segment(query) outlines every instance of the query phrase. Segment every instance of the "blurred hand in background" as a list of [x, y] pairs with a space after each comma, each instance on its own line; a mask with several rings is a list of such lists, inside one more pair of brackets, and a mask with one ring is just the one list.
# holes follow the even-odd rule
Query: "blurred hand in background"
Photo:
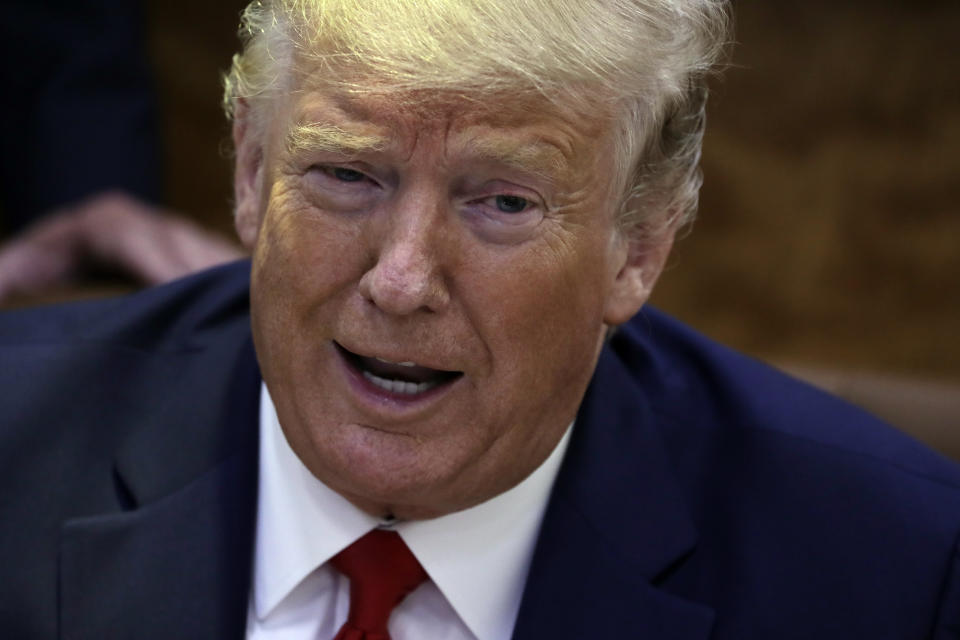
[[239, 247], [218, 234], [208, 231], [179, 214], [153, 206], [121, 191], [106, 191], [51, 213], [0, 246], [0, 302], [19, 296], [36, 296], [72, 283], [92, 268], [116, 272], [144, 285], [159, 284], [217, 264], [242, 257], [244, 253]]

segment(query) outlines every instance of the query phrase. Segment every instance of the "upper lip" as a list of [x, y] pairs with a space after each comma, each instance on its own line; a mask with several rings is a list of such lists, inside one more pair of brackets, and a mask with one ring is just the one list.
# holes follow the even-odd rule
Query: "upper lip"
[[369, 358], [373, 358], [393, 364], [405, 366], [417, 366], [436, 370], [437, 371], [451, 373], [461, 373], [460, 370], [446, 366], [438, 366], [437, 360], [428, 356], [419, 357], [408, 353], [403, 354], [387, 349], [355, 348], [340, 341], [334, 339], [333, 343], [348, 352], [355, 355]]

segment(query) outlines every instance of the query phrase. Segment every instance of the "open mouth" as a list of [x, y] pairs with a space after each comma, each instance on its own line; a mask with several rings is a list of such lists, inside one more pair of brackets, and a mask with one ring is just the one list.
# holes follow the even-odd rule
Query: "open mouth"
[[348, 365], [370, 384], [379, 389], [398, 396], [413, 397], [451, 383], [463, 375], [462, 372], [440, 370], [422, 366], [412, 362], [393, 362], [376, 357], [361, 356], [350, 351], [334, 341], [335, 346]]

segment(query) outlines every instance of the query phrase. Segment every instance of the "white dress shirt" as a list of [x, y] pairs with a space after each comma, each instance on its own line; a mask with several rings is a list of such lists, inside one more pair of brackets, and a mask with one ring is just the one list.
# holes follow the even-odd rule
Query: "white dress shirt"
[[276, 412], [265, 385], [261, 385], [259, 494], [254, 571], [246, 637], [251, 640], [331, 640], [345, 621], [349, 607], [349, 581], [327, 563], [334, 555], [374, 528], [385, 525], [396, 530], [431, 577], [397, 606], [388, 624], [392, 640], [508, 640], [512, 634], [536, 539], [551, 489], [569, 439], [570, 428], [544, 463], [517, 486], [475, 507], [430, 520], [384, 523], [360, 510], [314, 477], [290, 448], [280, 428]]

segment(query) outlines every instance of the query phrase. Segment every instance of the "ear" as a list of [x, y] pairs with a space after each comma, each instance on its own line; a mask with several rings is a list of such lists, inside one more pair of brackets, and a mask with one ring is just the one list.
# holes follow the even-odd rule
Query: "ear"
[[241, 242], [248, 250], [252, 251], [256, 243], [261, 221], [261, 203], [263, 183], [263, 139], [261, 134], [251, 121], [250, 109], [245, 100], [240, 99], [236, 105], [233, 127], [233, 139], [236, 158], [234, 177], [235, 214], [234, 221], [236, 230]]
[[626, 238], [621, 234], [617, 242], [621, 243], [618, 249], [619, 270], [616, 275], [605, 307], [604, 322], [609, 326], [615, 326], [625, 323], [637, 313], [649, 297], [658, 278], [663, 269], [673, 243], [675, 231], [671, 228], [658, 233], [653, 238], [633, 239]]

